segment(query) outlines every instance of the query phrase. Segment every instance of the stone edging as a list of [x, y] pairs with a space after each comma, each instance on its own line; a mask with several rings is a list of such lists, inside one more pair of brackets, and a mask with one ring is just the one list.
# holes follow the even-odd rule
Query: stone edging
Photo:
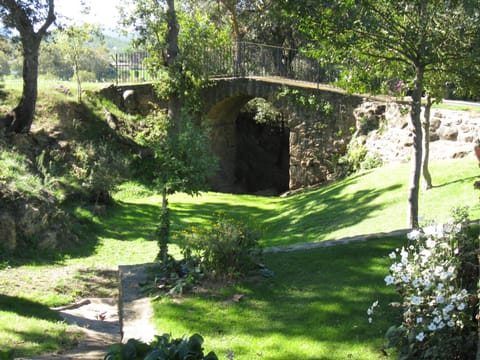
[[119, 313], [121, 334], [122, 342], [125, 342], [132, 338], [148, 343], [153, 340], [155, 333], [155, 329], [151, 321], [153, 317], [153, 309], [151, 304], [150, 297], [144, 295], [141, 291], [141, 284], [145, 284], [147, 280], [147, 269], [155, 264], [148, 263], [147, 264], [131, 265], [121, 265], [118, 267], [119, 285]]

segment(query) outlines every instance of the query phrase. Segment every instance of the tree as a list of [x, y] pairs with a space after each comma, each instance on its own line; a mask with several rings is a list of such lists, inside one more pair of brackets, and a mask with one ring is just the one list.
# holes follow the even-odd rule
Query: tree
[[18, 105], [12, 110], [12, 116], [8, 117], [7, 123], [9, 130], [19, 133], [29, 131], [33, 121], [38, 91], [37, 87], [39, 50], [42, 39], [46, 34], [48, 29], [55, 21], [54, 0], [34, 0], [30, 1], [14, 0], [0, 0], [0, 17], [5, 27], [18, 31], [23, 52], [23, 89], [22, 96]]
[[165, 137], [153, 139], [154, 141], [150, 145], [154, 150], [156, 161], [155, 182], [162, 195], [162, 211], [160, 217], [160, 224], [158, 230], [159, 247], [160, 249], [158, 258], [165, 263], [167, 260], [169, 237], [170, 221], [168, 203], [168, 196], [179, 192], [183, 192], [193, 196], [198, 194], [207, 187], [208, 179], [213, 175], [216, 168], [216, 160], [211, 154], [207, 134], [204, 130], [192, 124], [193, 121], [183, 114], [182, 119], [183, 126], [179, 133], [173, 134], [171, 133]]
[[306, 1], [290, 2], [290, 8], [303, 19], [302, 27], [310, 37], [322, 46], [319, 54], [333, 53], [337, 61], [348, 60], [370, 62], [374, 67], [380, 64], [398, 64], [407, 69], [410, 76], [406, 81], [411, 90], [411, 123], [413, 130], [414, 150], [408, 199], [408, 227], [418, 227], [419, 195], [419, 186], [422, 164], [422, 127], [421, 116], [422, 98], [425, 88], [425, 76], [443, 65], [464, 59], [471, 58], [474, 44], [479, 35], [479, 15], [480, 2], [476, 0], [455, 1], [431, 0], [363, 0], [354, 2], [347, 0], [334, 2], [326, 1], [313, 2]]
[[154, 150], [156, 162], [155, 181], [162, 195], [162, 209], [158, 231], [159, 249], [158, 259], [166, 264], [168, 252], [170, 221], [168, 203], [168, 196], [180, 191], [193, 195], [206, 188], [208, 179], [213, 173], [216, 163], [210, 151], [206, 134], [199, 126], [195, 125], [194, 116], [198, 115], [199, 91], [208, 81], [201, 73], [201, 66], [196, 66], [199, 60], [198, 53], [188, 51], [190, 42], [194, 37], [185, 36], [183, 40], [179, 40], [180, 29], [174, 0], [142, 0], [136, 2], [136, 6], [130, 16], [126, 17], [127, 23], [134, 26], [140, 36], [136, 43], [137, 46], [144, 46], [149, 52], [148, 62], [151, 70], [155, 75], [162, 74], [157, 88], [162, 98], [168, 98], [168, 108], [166, 132], [164, 136], [151, 139], [150, 146]]
[[99, 29], [99, 28], [90, 24], [84, 24], [82, 25], [72, 25], [62, 30], [60, 30], [56, 37], [55, 41], [60, 51], [63, 56], [71, 66], [73, 71], [73, 75], [77, 84], [77, 94], [78, 102], [82, 102], [82, 90], [80, 72], [85, 55], [91, 55], [91, 49], [86, 46], [102, 36]]

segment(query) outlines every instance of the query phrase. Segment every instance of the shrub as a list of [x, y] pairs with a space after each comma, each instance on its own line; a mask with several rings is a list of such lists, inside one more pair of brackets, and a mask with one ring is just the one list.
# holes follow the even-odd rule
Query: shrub
[[[82, 82], [96, 82], [97, 80], [96, 74], [94, 72], [84, 71], [82, 70], [78, 72], [79, 78], [80, 78]], [[72, 81], [76, 81], [75, 77], [74, 79], [73, 77]]]
[[3, 183], [8, 190], [13, 193], [21, 193], [29, 197], [38, 197], [45, 189], [40, 178], [34, 175], [32, 170], [30, 168], [30, 163], [24, 155], [14, 152], [2, 151], [0, 148], [0, 169], [2, 169], [0, 176], [0, 184]]
[[259, 256], [258, 243], [260, 232], [255, 228], [235, 219], [228, 218], [223, 214], [217, 214], [210, 226], [201, 229], [194, 227], [189, 231], [183, 233], [183, 238], [180, 243], [181, 250], [186, 260], [192, 263], [198, 263], [206, 274], [213, 278], [233, 278], [255, 268], [258, 254]]
[[[384, 279], [387, 285], [394, 286], [402, 299], [403, 318], [401, 325], [391, 327], [387, 332], [388, 347], [398, 347], [400, 359], [474, 359], [478, 323], [475, 319], [477, 304], [478, 261], [475, 255], [478, 248], [478, 231], [474, 231], [468, 226], [463, 210], [454, 212], [455, 219], [443, 225], [433, 223], [419, 230], [413, 230], [408, 236], [409, 241], [408, 245], [391, 253], [389, 258], [397, 260], [390, 268], [390, 274]], [[378, 302], [375, 302], [367, 311], [370, 321]]]
[[103, 360], [219, 360], [213, 351], [204, 356], [202, 347], [204, 340], [200, 335], [195, 334], [188, 338], [184, 337], [180, 339], [171, 339], [170, 335], [165, 334], [161, 336], [156, 336], [154, 340], [148, 344], [142, 342], [134, 339], [130, 339], [124, 344], [119, 343], [111, 346]]
[[122, 181], [128, 172], [128, 159], [120, 153], [111, 148], [107, 143], [99, 144], [90, 141], [78, 144], [75, 148], [74, 157], [71, 172], [72, 176], [81, 182], [83, 189], [87, 191], [91, 196], [91, 200], [96, 203], [110, 201], [110, 194], [114, 187]]
[[366, 170], [368, 170], [380, 167], [383, 165], [383, 161], [379, 153], [373, 153], [371, 154], [367, 154], [363, 160], [360, 164], [361, 169]]

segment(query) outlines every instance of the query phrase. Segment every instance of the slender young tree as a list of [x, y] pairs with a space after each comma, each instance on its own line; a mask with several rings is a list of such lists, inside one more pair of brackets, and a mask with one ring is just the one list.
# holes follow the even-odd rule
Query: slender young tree
[[[211, 154], [207, 135], [203, 129], [195, 125], [194, 116], [197, 116], [199, 96], [198, 92], [205, 82], [196, 65], [199, 60], [187, 52], [181, 52], [188, 48], [192, 39], [183, 38], [183, 49], [179, 45], [180, 28], [174, 0], [139, 0], [130, 16], [127, 16], [128, 22], [135, 27], [140, 35], [137, 45], [143, 46], [152, 51], [148, 60], [151, 70], [156, 74], [163, 74], [162, 81], [158, 85], [161, 96], [168, 98], [168, 105], [167, 124], [165, 128], [165, 136], [152, 138], [149, 144], [154, 151], [156, 162], [155, 181], [162, 196], [162, 208], [158, 230], [158, 241], [160, 250], [157, 258], [164, 263], [168, 260], [168, 248], [170, 228], [170, 217], [168, 203], [168, 197], [177, 192], [183, 192], [193, 195], [206, 188], [208, 179], [213, 175], [216, 165], [216, 160]], [[198, 43], [193, 45], [198, 48]]]
[[85, 24], [81, 25], [73, 25], [69, 26], [64, 29], [59, 31], [55, 40], [56, 43], [64, 57], [73, 69], [73, 77], [75, 78], [77, 85], [77, 96], [78, 102], [82, 102], [82, 89], [80, 73], [82, 60], [90, 51], [90, 50], [86, 45], [93, 42], [96, 39], [103, 39], [99, 28], [90, 24]]
[[38, 78], [38, 64], [40, 44], [48, 29], [55, 22], [54, 0], [34, 0], [30, 1], [16, 0], [0, 0], [0, 18], [6, 27], [18, 31], [23, 52], [23, 89], [22, 96], [19, 103], [13, 110], [11, 115], [7, 117], [7, 125], [10, 130], [18, 133], [29, 131], [33, 122], [38, 92], [37, 84]]

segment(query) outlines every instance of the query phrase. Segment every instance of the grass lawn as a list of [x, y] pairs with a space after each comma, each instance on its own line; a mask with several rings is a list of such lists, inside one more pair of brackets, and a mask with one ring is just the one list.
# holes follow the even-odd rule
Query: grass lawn
[[[407, 219], [407, 201], [410, 164], [395, 164], [351, 176], [344, 180], [313, 190], [287, 197], [232, 196], [227, 194], [209, 193], [193, 198], [181, 194], [173, 196], [170, 202], [173, 212], [173, 230], [180, 230], [191, 225], [198, 225], [211, 218], [213, 213], [222, 210], [231, 216], [243, 218], [259, 225], [266, 230], [261, 244], [267, 247], [312, 242], [378, 232], [388, 232], [406, 227]], [[480, 209], [479, 192], [473, 189], [473, 183], [480, 175], [476, 160], [472, 157], [462, 159], [432, 162], [431, 169], [434, 188], [428, 191], [420, 191], [420, 216], [425, 220], [444, 221], [449, 218], [452, 207], [469, 206], [472, 220], [480, 218]], [[160, 198], [151, 198], [151, 203], [160, 204]]]
[[[276, 273], [273, 279], [251, 279], [234, 287], [208, 291], [197, 297], [188, 297], [178, 302], [163, 300], [156, 305], [158, 333], [171, 332], [176, 337], [198, 332], [206, 337], [206, 348], [217, 352], [221, 359], [229, 348], [238, 355], [236, 359], [268, 358], [273, 359], [334, 359], [343, 358], [374, 359], [381, 356], [380, 350], [384, 331], [392, 322], [393, 313], [385, 311], [376, 326], [368, 325], [366, 318], [366, 308], [378, 298], [384, 306], [395, 295], [382, 284], [389, 262], [385, 255], [402, 240], [390, 239], [323, 249], [282, 254], [269, 254], [265, 262]], [[47, 258], [39, 256], [29, 259], [6, 259], [0, 269], [0, 349], [16, 348], [18, 356], [50, 351], [75, 340], [75, 336], [49, 312], [48, 307], [68, 303], [78, 298], [114, 292], [107, 274], [119, 264], [135, 264], [153, 261], [157, 253], [154, 235], [160, 209], [160, 198], [133, 192], [131, 183], [129, 188], [119, 192], [117, 205], [109, 209], [106, 217], [99, 218], [80, 208], [74, 209], [83, 224], [80, 228], [84, 246], [74, 251]], [[260, 224], [265, 230], [262, 245], [266, 247], [316, 241], [404, 228], [406, 221], [406, 205], [409, 164], [390, 166], [355, 175], [344, 180], [318, 189], [282, 198], [207, 193], [192, 198], [181, 194], [171, 197], [173, 230], [177, 231], [209, 220], [214, 212], [219, 211]], [[420, 212], [425, 217], [445, 220], [453, 206], [470, 205], [471, 218], [480, 218], [479, 194], [473, 190], [473, 181], [480, 175], [475, 160], [469, 158], [432, 163], [434, 189], [420, 195]], [[232, 304], [227, 301], [236, 293], [245, 295], [241, 302]], [[22, 329], [11, 325], [22, 321]], [[14, 306], [23, 302], [33, 306]]]
[[[269, 254], [266, 260], [268, 267], [276, 273], [273, 278], [251, 278], [239, 284], [218, 289], [208, 289], [201, 291], [199, 295], [191, 295], [181, 299], [164, 299], [154, 302], [156, 325], [160, 333], [170, 333], [178, 337], [184, 334], [201, 333], [205, 338], [206, 350], [214, 350], [221, 359], [231, 350], [237, 359], [376, 359], [385, 358], [382, 352], [384, 331], [395, 322], [397, 314], [388, 307], [389, 302], [398, 301], [392, 289], [386, 288], [383, 279], [389, 263], [387, 252], [402, 243], [404, 239], [392, 238], [388, 240], [376, 240], [344, 246], [291, 253]], [[382, 304], [374, 324], [368, 324], [366, 310], [377, 299]], [[230, 300], [236, 295], [245, 295], [239, 302]]]

